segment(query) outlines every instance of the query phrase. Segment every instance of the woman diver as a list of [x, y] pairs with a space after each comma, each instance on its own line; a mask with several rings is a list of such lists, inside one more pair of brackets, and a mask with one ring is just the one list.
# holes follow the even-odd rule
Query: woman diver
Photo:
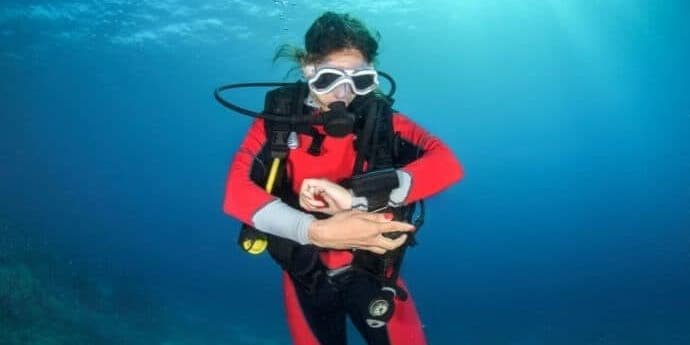
[[[374, 67], [379, 39], [359, 20], [349, 15], [326, 12], [314, 21], [306, 33], [304, 49], [283, 45], [275, 58], [289, 57], [298, 62], [306, 82], [268, 92], [265, 113], [281, 114], [292, 119], [302, 116], [315, 121], [277, 121], [259, 118], [254, 121], [233, 160], [229, 171], [223, 208], [226, 213], [244, 223], [243, 235], [259, 232], [268, 236], [268, 250], [284, 270], [283, 283], [288, 324], [294, 344], [345, 345], [347, 316], [369, 345], [420, 345], [426, 343], [421, 323], [410, 295], [398, 274], [404, 248], [412, 242], [415, 227], [411, 218], [416, 203], [443, 190], [461, 179], [464, 170], [447, 145], [392, 108], [392, 99], [378, 91], [380, 73]], [[283, 162], [280, 168], [268, 170], [276, 160]]]

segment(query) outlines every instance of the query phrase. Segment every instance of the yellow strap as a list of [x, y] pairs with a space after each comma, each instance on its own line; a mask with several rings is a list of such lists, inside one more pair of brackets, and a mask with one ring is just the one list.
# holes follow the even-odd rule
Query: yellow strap
[[[245, 251], [251, 254], [256, 255], [260, 254], [266, 250], [268, 244], [268, 240], [265, 234], [257, 231], [253, 230], [256, 234], [254, 238], [246, 238], [242, 241], [242, 245]], [[271, 167], [268, 179], [265, 186], [265, 190], [269, 193], [271, 193], [275, 183], [275, 181], [280, 163], [280, 158], [274, 158]]]
[[280, 159], [278, 158], [274, 158], [271, 167], [268, 179], [266, 184], [265, 189], [269, 194], [271, 193], [273, 188], [280, 163]]

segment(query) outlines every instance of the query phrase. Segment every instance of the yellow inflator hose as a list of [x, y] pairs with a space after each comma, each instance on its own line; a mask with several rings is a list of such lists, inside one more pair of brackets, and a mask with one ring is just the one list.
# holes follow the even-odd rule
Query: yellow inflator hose
[[[244, 238], [242, 241], [242, 246], [244, 250], [251, 254], [256, 255], [260, 254], [266, 250], [268, 244], [268, 240], [266, 234], [255, 229], [252, 228], [244, 234]], [[274, 157], [265, 187], [266, 192], [271, 193], [274, 185], [280, 163], [280, 159]]]

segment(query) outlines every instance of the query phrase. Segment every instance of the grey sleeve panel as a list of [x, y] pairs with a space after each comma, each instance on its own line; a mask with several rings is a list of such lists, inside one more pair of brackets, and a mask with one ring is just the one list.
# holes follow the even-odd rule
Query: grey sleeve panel
[[309, 244], [308, 230], [310, 225], [315, 219], [313, 215], [299, 211], [287, 205], [278, 198], [263, 207], [253, 215], [252, 220], [255, 227], [260, 230], [274, 235], [292, 240], [304, 245]]
[[399, 186], [391, 191], [389, 199], [389, 205], [393, 207], [403, 206], [405, 200], [409, 193], [411, 187], [412, 181], [411, 175], [402, 170], [397, 169], [396, 172], [399, 182]]
[[352, 203], [351, 208], [353, 209], [357, 209], [363, 211], [367, 211], [368, 209], [368, 201], [366, 197], [360, 196], [355, 196], [353, 190], [350, 189], [349, 191], [352, 196]]

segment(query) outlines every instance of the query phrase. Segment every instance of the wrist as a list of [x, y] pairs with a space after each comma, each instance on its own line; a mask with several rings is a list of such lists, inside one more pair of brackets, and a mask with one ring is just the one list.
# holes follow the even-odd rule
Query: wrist
[[309, 224], [307, 234], [308, 240], [311, 244], [319, 246], [321, 235], [320, 237], [321, 229], [321, 221], [317, 219], [315, 219]]

